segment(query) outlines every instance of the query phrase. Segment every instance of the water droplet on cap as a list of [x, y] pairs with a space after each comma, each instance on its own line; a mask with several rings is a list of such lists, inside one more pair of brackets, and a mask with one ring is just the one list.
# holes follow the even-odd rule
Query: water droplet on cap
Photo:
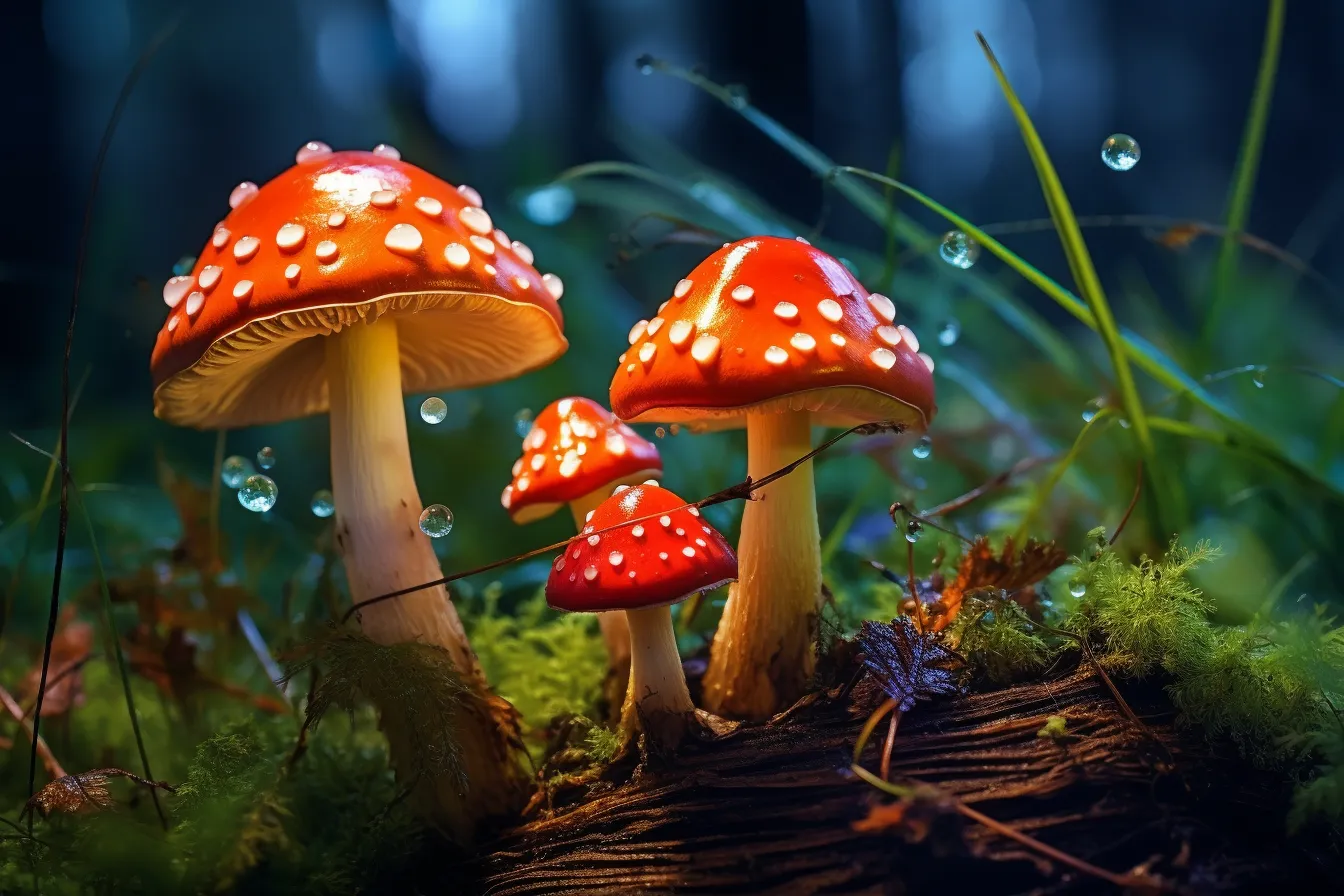
[[332, 148], [326, 143], [319, 141], [309, 141], [302, 146], [296, 153], [295, 158], [296, 163], [302, 163], [308, 161], [325, 157], [332, 154]]

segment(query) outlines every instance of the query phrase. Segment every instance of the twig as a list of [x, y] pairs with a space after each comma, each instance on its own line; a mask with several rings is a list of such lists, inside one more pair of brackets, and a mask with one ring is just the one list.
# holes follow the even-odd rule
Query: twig
[[35, 732], [34, 728], [28, 721], [22, 708], [8, 691], [0, 686], [0, 702], [14, 719], [19, 722], [20, 726], [31, 739], [34, 746], [34, 752], [41, 756], [44, 766], [53, 780], [66, 776], [65, 771], [53, 754], [43, 738]]
[[960, 496], [923, 512], [923, 518], [936, 517], [958, 510], [989, 493], [1006, 485], [1011, 479], [1040, 465], [1056, 461], [1058, 456], [1035, 456], [1022, 459], [1008, 469], [997, 474], [984, 483]]
[[895, 502], [888, 508], [888, 514], [899, 529], [902, 525], [896, 518], [899, 513], [908, 520], [914, 520], [925, 526], [955, 537], [968, 546], [974, 545], [974, 541], [954, 530], [929, 519], [927, 514], [921, 515], [912, 511], [900, 502]]
[[1130, 502], [1108, 543], [1110, 545], [1114, 545], [1128, 522], [1142, 492], [1143, 478], [1143, 463], [1141, 459], [1138, 463], [1135, 488]]
[[[63, 680], [70, 675], [80, 670], [97, 655], [91, 652], [79, 659], [68, 664], [54, 677], [48, 682], [47, 689], [52, 689]], [[36, 701], [34, 704], [24, 711], [24, 718], [36, 710]]]

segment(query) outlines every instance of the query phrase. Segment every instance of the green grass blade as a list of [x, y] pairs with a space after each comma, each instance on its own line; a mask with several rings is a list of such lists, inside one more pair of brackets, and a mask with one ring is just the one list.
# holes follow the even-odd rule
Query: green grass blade
[[1038, 133], [984, 36], [978, 32], [976, 36], [1016, 120], [1039, 179], [1045, 200], [1076, 284], [1093, 315], [1111, 363], [1122, 406], [1131, 423], [1157, 501], [1161, 531], [1172, 530], [1183, 522], [1184, 514], [1177, 511], [1173, 492], [1168, 484], [1164, 466], [1159, 463], [1143, 407], [1113, 314], [1067, 195]]
[[1115, 415], [1109, 408], [1103, 408], [1085, 423], [1069, 450], [1052, 468], [1049, 474], [1038, 486], [1030, 504], [1019, 525], [1015, 535], [1015, 541], [1020, 544], [1024, 543], [1057, 485], [1090, 441], [1094, 433], [1100, 432], [1104, 424], [1109, 423]]
[[1212, 300], [1205, 322], [1203, 337], [1205, 346], [1210, 346], [1218, 331], [1226, 305], [1232, 293], [1241, 246], [1241, 238], [1248, 220], [1262, 150], [1268, 125], [1268, 119], [1281, 48], [1287, 0], [1270, 0], [1268, 15], [1257, 77], [1239, 151], [1233, 182], [1230, 192], [1225, 230], [1216, 262]]

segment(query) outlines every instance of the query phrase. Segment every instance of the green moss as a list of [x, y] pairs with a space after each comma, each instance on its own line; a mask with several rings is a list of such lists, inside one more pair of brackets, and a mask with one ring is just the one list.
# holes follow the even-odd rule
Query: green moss
[[1048, 738], [1058, 743], [1064, 742], [1068, 737], [1067, 719], [1061, 715], [1050, 715], [1045, 723], [1037, 732], [1037, 738]]
[[966, 598], [951, 629], [953, 639], [977, 676], [995, 685], [1004, 685], [1038, 673], [1045, 668], [1055, 651], [1042, 637], [1018, 604], [1001, 596], [986, 597], [973, 595]]

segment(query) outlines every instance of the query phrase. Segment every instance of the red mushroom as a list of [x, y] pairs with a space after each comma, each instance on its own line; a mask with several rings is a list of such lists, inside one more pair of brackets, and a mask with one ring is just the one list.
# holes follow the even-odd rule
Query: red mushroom
[[[533, 269], [531, 250], [496, 230], [474, 189], [453, 186], [406, 162], [385, 145], [372, 152], [336, 152], [312, 142], [299, 151], [296, 164], [263, 186], [243, 182], [230, 195], [231, 212], [216, 226], [190, 274], [169, 279], [162, 293], [170, 311], [151, 358], [156, 416], [173, 423], [201, 428], [236, 427], [267, 423], [329, 411], [336, 537], [355, 602], [441, 577], [440, 564], [418, 524], [422, 506], [412, 473], [402, 393], [462, 388], [500, 381], [548, 364], [565, 351], [558, 280]], [[503, 734], [481, 713], [464, 713], [461, 733], [471, 783], [465, 804], [451, 781], [437, 784], [438, 803], [459, 835], [475, 816], [505, 811], [525, 784]], [[484, 677], [444, 587], [433, 587], [361, 610], [363, 629], [378, 643], [419, 641], [447, 649], [466, 680], [486, 694]], [[412, 748], [388, 731], [395, 761]]]
[[670, 605], [691, 596], [719, 587], [737, 577], [737, 561], [729, 544], [694, 508], [680, 509], [686, 503], [671, 492], [650, 482], [632, 487], [621, 486], [597, 508], [579, 536], [554, 562], [546, 587], [547, 602], [554, 608], [574, 612], [606, 612], [624, 609], [629, 625], [632, 649], [630, 685], [621, 723], [624, 731], [644, 730], [647, 747], [671, 748], [693, 722], [693, 707], [684, 677], [670, 615]]
[[[528, 523], [548, 516], [567, 503], [578, 529], [583, 529], [592, 514], [618, 484], [631, 485], [662, 474], [662, 465], [656, 445], [641, 437], [594, 400], [580, 397], [566, 397], [551, 403], [538, 414], [528, 435], [523, 439], [523, 453], [513, 466], [511, 483], [502, 491], [501, 502], [516, 523]], [[623, 612], [597, 613], [614, 676], [613, 703], [619, 709], [628, 675], [630, 650], [628, 630]]]
[[[923, 431], [935, 413], [932, 362], [907, 326], [896, 325], [894, 304], [884, 296], [867, 292], [838, 260], [800, 240], [758, 237], [723, 246], [679, 282], [658, 316], [633, 328], [626, 360], [613, 379], [610, 396], [614, 414], [630, 422], [679, 422], [697, 430], [746, 427], [748, 440], [748, 474], [757, 480], [804, 455], [811, 447], [810, 426], [894, 421]], [[821, 583], [820, 551], [811, 462], [757, 492], [744, 510], [739, 547], [742, 575], [730, 594], [713, 646], [705, 686], [706, 708], [723, 715], [761, 720], [801, 696], [815, 665], [813, 645]]]

